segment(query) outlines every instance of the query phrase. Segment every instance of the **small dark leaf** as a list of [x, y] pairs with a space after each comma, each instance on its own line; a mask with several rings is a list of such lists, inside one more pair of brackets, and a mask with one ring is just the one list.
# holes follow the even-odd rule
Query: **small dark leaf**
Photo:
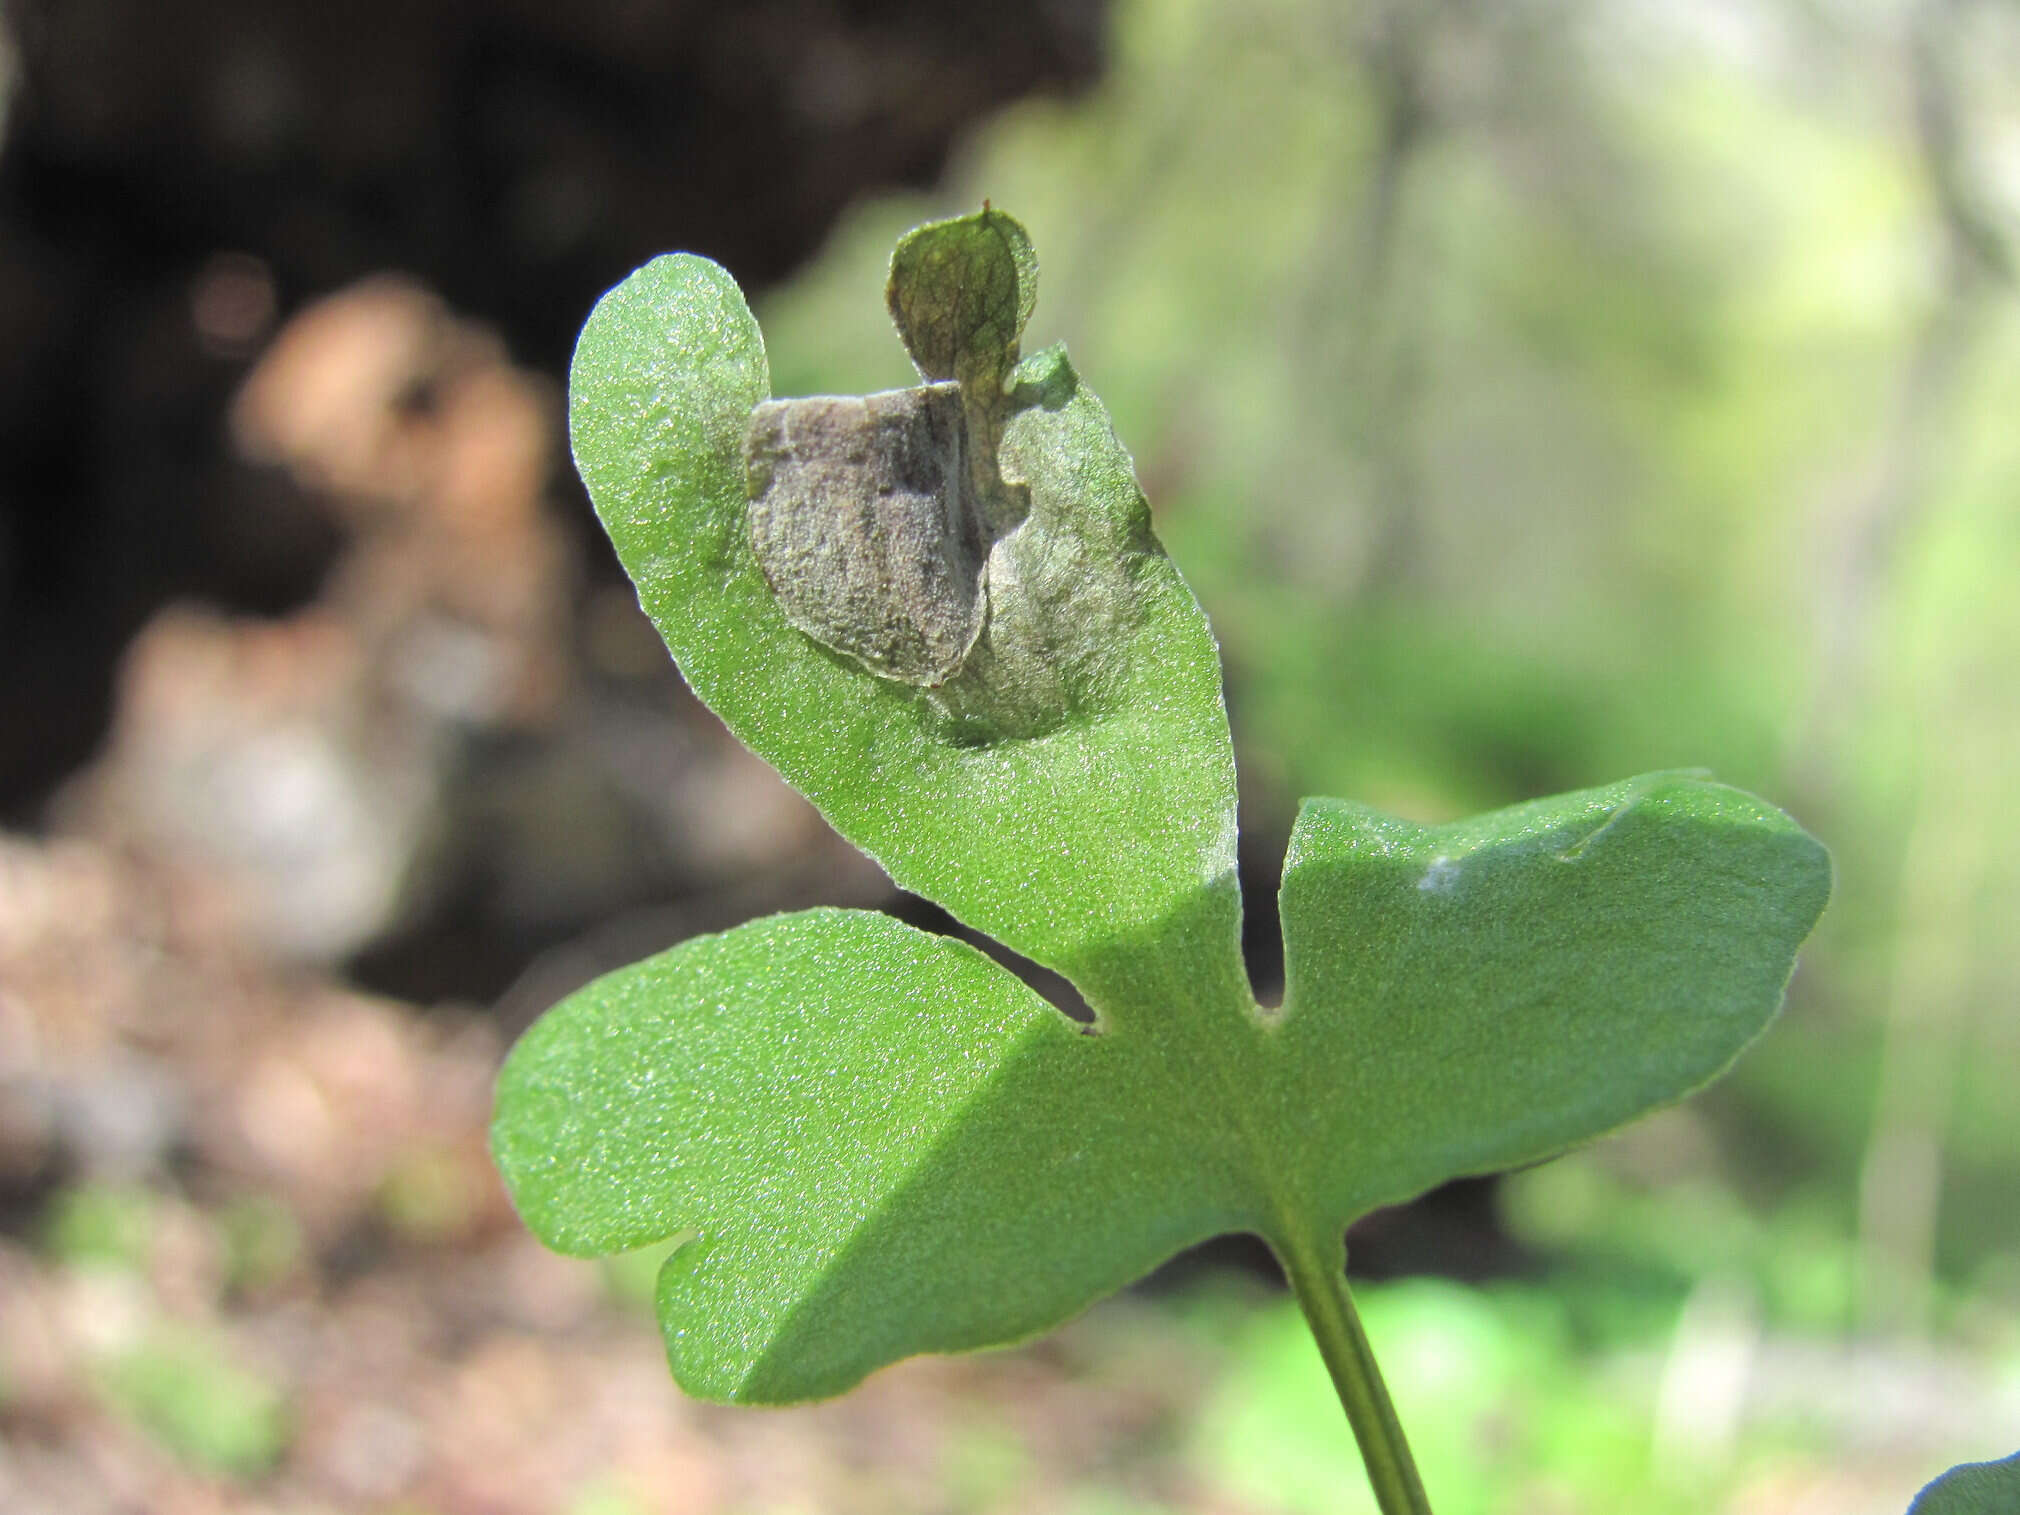
[[1925, 1486], [1909, 1508], [1908, 1515], [2020, 1515], [2020, 1452], [2000, 1461], [1959, 1465]]
[[886, 292], [887, 307], [915, 364], [926, 379], [1000, 386], [1016, 363], [1020, 336], [1036, 304], [1036, 256], [1020, 223], [1004, 213], [986, 209], [978, 214], [920, 226], [903, 236], [894, 251]]

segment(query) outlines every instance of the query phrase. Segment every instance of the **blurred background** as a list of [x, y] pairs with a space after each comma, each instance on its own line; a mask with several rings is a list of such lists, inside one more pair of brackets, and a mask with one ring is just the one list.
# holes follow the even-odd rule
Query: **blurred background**
[[1556, 1163], [1369, 1218], [1349, 1241], [1372, 1332], [1443, 1515], [1895, 1515], [1940, 1468], [2020, 1446], [2020, 802], [2020, 4], [2001, 0], [1076, 0], [634, 3], [5, 0], [0, 5], [0, 1505], [11, 1513], [361, 1511], [397, 1515], [765, 1515], [835, 1511], [1300, 1514], [1371, 1508], [1317, 1357], [1254, 1249], [1218, 1244], [1025, 1350], [899, 1365], [831, 1406], [748, 1413], [686, 1403], [667, 1381], [649, 1309], [651, 1253], [592, 1265], [549, 1257], [518, 1229], [484, 1156], [490, 1077], [513, 1034], [587, 976], [700, 931], [819, 902], [887, 908], [931, 925], [686, 695], [613, 562], [566, 461], [560, 390], [573, 333], [601, 290], [662, 249], [723, 260], [758, 304], [780, 395], [909, 383], [879, 292], [895, 234], [988, 197], [1030, 226], [1044, 269], [1029, 347], [1063, 338], [1135, 453], [1163, 538], [1216, 621], [1241, 761], [1252, 974], [1268, 994], [1282, 970], [1271, 897], [1297, 798], [1340, 793], [1429, 821], [1660, 767], [1701, 766], [1783, 804], [1835, 850], [1840, 886], [1777, 1027], [1715, 1091]]

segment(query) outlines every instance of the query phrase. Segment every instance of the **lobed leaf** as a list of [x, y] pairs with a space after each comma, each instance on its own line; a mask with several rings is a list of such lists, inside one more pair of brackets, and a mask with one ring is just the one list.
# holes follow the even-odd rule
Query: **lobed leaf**
[[1721, 1073], [1775, 1016], [1797, 950], [1830, 893], [1827, 853], [1782, 812], [1740, 791], [1681, 774], [1660, 774], [1542, 800], [1441, 827], [1420, 827], [1338, 799], [1307, 800], [1294, 827], [1281, 895], [1287, 983], [1278, 1067], [1311, 1115], [1306, 1161], [1333, 1214], [1357, 1215], [1449, 1179], [1539, 1160], [1684, 1096]]
[[1149, 531], [1147, 508], [1104, 411], [1057, 349], [1023, 361], [1002, 401], [994, 469], [1021, 515], [989, 543], [988, 622], [962, 676], [935, 689], [885, 677], [788, 623], [753, 549], [742, 446], [755, 408], [767, 397], [767, 369], [759, 332], [731, 278], [708, 260], [680, 254], [651, 262], [599, 302], [580, 339], [570, 380], [571, 431], [577, 464], [639, 596], [696, 693], [904, 887], [931, 898], [1023, 954], [1079, 978], [1096, 1008], [1109, 1009], [1120, 944], [1154, 939], [1160, 924], [1210, 899], [1224, 963], [1238, 966], [1239, 901], [1234, 879], [1234, 776], [1216, 648], [1202, 612]]
[[1714, 1078], [1768, 1022], [1831, 885], [1827, 854], [1785, 815], [1740, 791], [1669, 772], [1427, 829], [1336, 799], [1305, 802], [1281, 888], [1289, 988], [1280, 1013], [1256, 1007], [1239, 958], [1232, 763], [1215, 646], [1199, 607], [1157, 544], [1127, 454], [1060, 349], [1017, 360], [1036, 269], [1017, 223], [988, 210], [911, 233], [894, 256], [888, 301], [929, 385], [861, 400], [771, 400], [757, 327], [726, 273], [693, 256], [657, 259], [600, 302], [576, 350], [570, 420], [579, 468], [645, 605], [699, 696], [900, 882], [1074, 981], [1101, 1015], [1090, 1035], [974, 950], [861, 912], [814, 911], [696, 940], [596, 982], [549, 1013], [515, 1048], [500, 1079], [493, 1148], [522, 1215], [551, 1246], [586, 1254], [686, 1237], [662, 1267], [657, 1302], [675, 1374], [696, 1395], [767, 1403], [830, 1395], [898, 1356], [1007, 1342], [1045, 1329], [1196, 1240], [1241, 1229], [1308, 1256], [1360, 1215], [1447, 1179], [1550, 1156]]
[[1544, 1157], [1688, 1092], [1723, 1068], [1775, 1013], [1794, 953], [1829, 888], [1823, 851], [1776, 810], [1724, 786], [1662, 774], [1435, 828], [1417, 827], [1338, 800], [1308, 801], [1294, 837], [1282, 898], [1291, 978], [1284, 1011], [1272, 1019], [1197, 991], [1183, 930], [1165, 944], [1175, 967], [1153, 986], [1170, 1013], [1088, 1035], [972, 948], [864, 912], [822, 911], [772, 918], [684, 945], [598, 981], [547, 1014], [514, 1050], [501, 1079], [493, 1144], [522, 1216], [551, 1246], [589, 1255], [690, 1235], [663, 1268], [658, 1303], [672, 1365], [684, 1388], [707, 1398], [772, 1403], [831, 1395], [899, 1356], [1007, 1343], [1051, 1327], [1195, 1241], [1243, 1229], [1276, 1243], [1337, 1233], [1365, 1212], [1457, 1176]]
[[694, 1395], [771, 1404], [831, 1395], [899, 1356], [996, 1344], [1049, 1328], [1184, 1247], [1242, 1222], [1240, 1178], [1184, 1151], [1184, 1070], [1142, 1055], [1143, 1043], [1087, 1034], [974, 949], [865, 911], [813, 910], [694, 940], [597, 981], [549, 1012], [517, 1045], [500, 1080], [494, 1155], [526, 1222], [552, 1247], [581, 1256], [620, 1251], [672, 1236], [690, 1237], [663, 1264], [657, 1298], [675, 1376]]

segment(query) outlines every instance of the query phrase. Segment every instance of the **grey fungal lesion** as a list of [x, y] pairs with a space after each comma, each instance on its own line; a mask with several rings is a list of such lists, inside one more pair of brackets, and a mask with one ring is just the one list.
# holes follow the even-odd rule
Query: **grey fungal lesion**
[[1041, 735], [1100, 702], [1135, 615], [1131, 563], [1157, 550], [1140, 500], [1118, 518], [1081, 496], [1086, 485], [1053, 424], [1080, 402], [1077, 379], [1059, 348], [1018, 365], [1018, 341], [1034, 295], [1036, 266], [1021, 226], [985, 206], [983, 213], [917, 228], [893, 255], [887, 302], [924, 385], [860, 398], [819, 397], [764, 402], [752, 414], [744, 444], [751, 548], [786, 622], [813, 641], [909, 692], [945, 739], [965, 744]]
[[987, 614], [985, 522], [970, 484], [959, 386], [945, 383], [860, 397], [827, 397], [765, 402], [754, 411], [745, 441], [751, 538], [758, 562], [789, 625], [883, 677], [926, 688], [942, 685], [958, 672], [981, 633]]
[[957, 384], [940, 383], [857, 398], [820, 397], [764, 402], [752, 414], [745, 442], [750, 538], [758, 562], [788, 625], [881, 678], [910, 688], [943, 737], [965, 745], [1042, 735], [1095, 704], [1128, 637], [1132, 611], [1131, 558], [1157, 549], [1149, 537], [1111, 540], [1075, 498], [1072, 480], [1027, 477], [1031, 462], [1014, 442], [1023, 411], [1051, 411], [1069, 402], [1077, 382], [1062, 353], [1037, 362], [1043, 378], [986, 408], [964, 402]]

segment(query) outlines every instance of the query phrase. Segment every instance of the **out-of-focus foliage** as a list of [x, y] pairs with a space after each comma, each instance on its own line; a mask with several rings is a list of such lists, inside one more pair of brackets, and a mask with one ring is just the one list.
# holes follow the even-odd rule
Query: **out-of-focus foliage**
[[273, 1465], [286, 1445], [286, 1413], [278, 1395], [262, 1380], [229, 1359], [219, 1341], [192, 1331], [164, 1330], [131, 1348], [111, 1356], [99, 1371], [102, 1390], [114, 1405], [187, 1463], [204, 1470], [250, 1477]]
[[[94, 1353], [89, 1376], [99, 1399], [190, 1469], [202, 1474], [251, 1478], [270, 1468], [285, 1450], [289, 1422], [282, 1394], [236, 1358], [221, 1333], [159, 1314], [145, 1279], [164, 1247], [163, 1204], [142, 1187], [127, 1184], [87, 1183], [59, 1191], [42, 1221], [41, 1244], [50, 1261], [60, 1266], [93, 1318]], [[0, 1409], [6, 1405], [5, 1374], [0, 1371]]]
[[[1895, 1393], [1894, 1414], [1918, 1412], [1882, 1368], [1846, 1369], [1844, 1404], [1823, 1415], [1794, 1395], [1744, 1409], [1711, 1378], [1717, 1362], [1751, 1354], [1758, 1379], [1784, 1378], [1800, 1366], [1759, 1335], [1746, 1292], [1728, 1279], [1685, 1293], [1671, 1279], [1585, 1275], [1573, 1287], [1516, 1285], [1471, 1289], [1439, 1280], [1417, 1279], [1360, 1289], [1364, 1315], [1423, 1466], [1428, 1492], [1439, 1515], [1522, 1515], [1539, 1510], [1695, 1515], [1708, 1510], [1797, 1510], [1805, 1466], [1841, 1464], [1836, 1481], [1808, 1485], [1818, 1508], [1898, 1515], [1910, 1493], [1864, 1487], [1842, 1443], [1857, 1423], [1852, 1401]], [[1290, 1305], [1230, 1298], [1194, 1306], [1219, 1332], [1226, 1366], [1190, 1433], [1186, 1456], [1200, 1478], [1252, 1508], [1292, 1515], [1373, 1515], [1375, 1505], [1356, 1484], [1354, 1450], [1337, 1435], [1324, 1377]], [[2016, 1400], [1988, 1373], [1955, 1385], [1959, 1401], [1978, 1394], [1983, 1410], [1944, 1445], [1993, 1434]], [[1919, 1434], [1903, 1421], [1893, 1431]]]
[[106, 1184], [89, 1184], [63, 1191], [51, 1205], [43, 1226], [43, 1245], [55, 1259], [67, 1264], [111, 1268], [139, 1268], [153, 1242], [153, 1199], [143, 1190]]
[[2020, 427], [2020, 312], [2012, 282], [2020, 155], [2020, 11], [1986, 1], [1897, 7], [1736, 3], [1709, 10], [1571, 3], [1333, 5], [1180, 0], [1121, 10], [1112, 78], [1085, 101], [1018, 108], [975, 139], [945, 195], [867, 205], [802, 281], [764, 305], [777, 393], [854, 392], [905, 382], [908, 369], [870, 301], [894, 232], [951, 204], [1014, 203], [1043, 251], [1047, 297], [1029, 336], [1065, 339], [1131, 441], [1162, 535], [1213, 617], [1227, 659], [1248, 829], [1281, 832], [1299, 794], [1340, 793], [1426, 819], [1660, 766], [1703, 764], [1794, 809], [1838, 854], [1842, 889], [1782, 1026], [1715, 1102], [1722, 1119], [1700, 1148], [1644, 1180], [1652, 1194], [1704, 1183], [1805, 1216], [1825, 1249], [1805, 1314], [1921, 1326], [2020, 1297], [2020, 1125], [2009, 1098], [2020, 1060], [2009, 928], [2020, 907], [2008, 773], [2020, 740]]

